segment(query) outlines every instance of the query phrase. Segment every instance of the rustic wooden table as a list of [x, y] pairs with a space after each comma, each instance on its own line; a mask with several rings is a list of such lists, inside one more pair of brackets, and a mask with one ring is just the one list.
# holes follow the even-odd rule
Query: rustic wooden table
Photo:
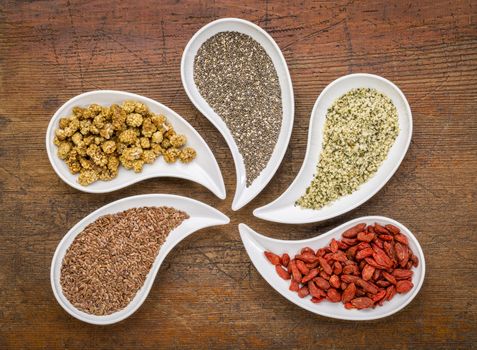
[[[2, 1], [0, 5], [0, 225], [0, 345], [1, 349], [110, 348], [144, 349], [149, 348], [313, 348], [473, 348], [477, 342], [476, 271], [477, 173], [477, 4], [473, 1], [365, 1], [274, 2], [232, 1], [198, 2], [112, 1]], [[414, 115], [414, 135], [408, 154], [394, 177], [377, 195], [356, 210], [325, 223], [306, 225], [281, 225], [254, 219], [251, 210], [274, 199], [290, 184], [300, 168], [304, 156], [309, 115], [319, 92], [336, 77], [355, 72], [377, 73], [395, 82], [406, 94]], [[408, 226], [418, 237], [426, 255], [428, 271], [422, 291], [409, 306], [397, 314], [378, 321], [357, 323], [324, 318], [303, 310], [281, 297], [266, 283], [251, 264], [238, 236], [237, 223], [244, 222], [269, 236], [291, 239], [310, 238], [350, 219], [371, 213], [393, 217]], [[295, 123], [290, 145], [279, 171], [265, 190], [251, 204], [236, 213], [230, 210], [236, 180], [231, 155], [220, 133], [192, 106], [180, 82], [180, 57], [189, 38], [205, 24], [220, 17], [238, 17], [253, 21], [269, 32], [283, 51], [293, 80], [296, 103]], [[129, 319], [113, 326], [100, 327], [82, 323], [66, 314], [57, 303], [50, 288], [49, 267], [55, 247], [70, 227], [94, 209], [122, 197], [147, 193], [175, 193], [210, 203], [231, 217], [231, 225], [199, 231], [179, 245], [166, 260], [144, 305]], [[79, 93], [96, 89], [116, 89], [139, 93], [165, 103], [187, 119], [208, 142], [216, 156], [224, 176], [229, 197], [222, 202], [202, 186], [178, 179], [152, 179], [106, 195], [85, 194], [63, 184], [51, 167], [45, 151], [44, 136], [50, 117], [63, 102]]]

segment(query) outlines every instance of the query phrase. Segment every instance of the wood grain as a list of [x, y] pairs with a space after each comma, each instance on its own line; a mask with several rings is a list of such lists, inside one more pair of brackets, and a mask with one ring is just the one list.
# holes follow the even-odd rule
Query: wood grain
[[[472, 0], [271, 2], [237, 1], [62, 1], [1, 1], [0, 6], [0, 197], [0, 349], [113, 348], [140, 349], [171, 348], [258, 348], [367, 348], [470, 349], [477, 343], [476, 271], [477, 173], [477, 5]], [[270, 236], [291, 239], [312, 237], [352, 218], [372, 214], [386, 215], [402, 222], [418, 236], [426, 255], [428, 269], [424, 286], [415, 300], [400, 313], [379, 321], [356, 323], [323, 318], [300, 309], [274, 292], [251, 265], [239, 239], [237, 224], [243, 222]], [[414, 116], [414, 136], [409, 152], [395, 176], [376, 196], [354, 211], [324, 223], [298, 226], [273, 224], [253, 218], [251, 210], [276, 198], [295, 178], [304, 157], [310, 110], [320, 91], [335, 78], [353, 72], [373, 72], [394, 81], [407, 96]], [[237, 213], [230, 210], [236, 180], [231, 155], [222, 137], [188, 100], [180, 82], [180, 57], [189, 38], [205, 24], [220, 17], [238, 17], [250, 20], [265, 28], [280, 46], [288, 63], [294, 87], [296, 103], [296, 118], [290, 146], [276, 176], [258, 198]], [[96, 208], [123, 197], [143, 193], [171, 193], [189, 196], [215, 206], [232, 218], [229, 226], [203, 230], [185, 240], [167, 259], [146, 302], [131, 318], [115, 326], [97, 327], [77, 321], [64, 312], [56, 302], [50, 289], [49, 268], [55, 246], [72, 225]], [[228, 196], [223, 202], [199, 185], [177, 179], [152, 179], [106, 195], [84, 194], [69, 187], [56, 176], [46, 156], [44, 137], [49, 118], [64, 101], [79, 93], [96, 89], [117, 89], [138, 93], [162, 102], [186, 118], [208, 142], [216, 156], [225, 179]]]

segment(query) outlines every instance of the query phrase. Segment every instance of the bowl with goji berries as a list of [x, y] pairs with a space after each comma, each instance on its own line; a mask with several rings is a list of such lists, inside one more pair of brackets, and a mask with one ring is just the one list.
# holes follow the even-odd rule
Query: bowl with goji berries
[[425, 260], [420, 244], [410, 230], [397, 221], [381, 216], [368, 216], [352, 220], [322, 235], [309, 239], [294, 241], [272, 239], [256, 232], [243, 223], [239, 225], [240, 234], [246, 250], [257, 270], [270, 285], [287, 299], [299, 306], [319, 315], [346, 320], [370, 320], [390, 316], [407, 306], [418, 293], [423, 283], [425, 274]]

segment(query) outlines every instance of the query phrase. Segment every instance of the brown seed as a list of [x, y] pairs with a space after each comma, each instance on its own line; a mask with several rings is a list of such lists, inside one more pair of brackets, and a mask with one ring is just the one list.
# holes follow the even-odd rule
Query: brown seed
[[284, 253], [281, 258], [282, 264], [283, 266], [287, 267], [290, 261], [290, 256], [286, 253]]
[[302, 278], [301, 283], [303, 284], [309, 281], [318, 275], [319, 273], [318, 269], [312, 269], [307, 275]]
[[293, 279], [292, 278], [289, 288], [289, 290], [293, 291], [298, 292], [298, 291], [300, 287], [298, 282]]
[[362, 272], [362, 279], [366, 281], [370, 280], [372, 277], [376, 269], [372, 266], [367, 264], [363, 269]]
[[350, 283], [346, 288], [343, 293], [342, 296], [342, 301], [343, 303], [347, 303], [351, 301], [355, 296], [356, 292], [356, 287], [354, 283]]
[[291, 278], [289, 273], [284, 269], [283, 268], [283, 267], [279, 265], [275, 265], [275, 268], [277, 273], [281, 278], [285, 280], [289, 280]]
[[377, 294], [372, 297], [372, 301], [376, 303], [377, 302], [384, 298], [386, 295], [386, 290], [380, 290]]
[[379, 280], [381, 277], [382, 270], [376, 269], [375, 270], [373, 274], [372, 279], [374, 281], [375, 281]]
[[359, 309], [363, 309], [371, 307], [374, 303], [373, 303], [372, 299], [371, 299], [367, 297], [359, 297], [361, 298], [356, 298], [352, 300], [351, 299], [351, 303], [355, 308]]
[[326, 293], [322, 290], [317, 287], [313, 281], [309, 281], [308, 283], [308, 287], [310, 294], [312, 297], [321, 298], [326, 297]]
[[325, 272], [324, 271], [320, 271], [319, 276], [325, 279], [325, 280], [329, 280], [330, 276], [331, 275], [329, 275]]
[[342, 251], [337, 251], [337, 252], [332, 254], [330, 259], [341, 262], [346, 262], [344, 261], [348, 260], [345, 253]]
[[326, 274], [331, 275], [332, 273], [332, 269], [331, 267], [325, 259], [321, 257], [318, 257], [320, 264]]
[[378, 280], [377, 282], [376, 280], [376, 285], [380, 287], [387, 287], [391, 285], [391, 283], [389, 281], [385, 280]]
[[375, 234], [373, 233], [360, 232], [357, 237], [357, 238], [359, 241], [368, 242], [368, 243], [372, 241], [375, 237]]
[[303, 249], [302, 247], [300, 254], [302, 254], [302, 255], [307, 253], [312, 254], [314, 255], [315, 253], [313, 249], [309, 247], [304, 247]]
[[364, 291], [368, 292], [369, 293], [375, 294], [378, 292], [378, 288], [374, 286], [369, 282], [362, 279], [359, 279], [354, 283], [358, 286], [364, 289]]
[[356, 238], [342, 238], [342, 242], [343, 242], [348, 245], [351, 246], [355, 245], [358, 241]]
[[375, 239], [373, 243], [375, 245], [382, 249], [383, 249], [383, 243], [385, 242], [379, 239]]
[[337, 252], [339, 248], [337, 241], [333, 238], [330, 243], [330, 248], [333, 253]]
[[328, 281], [321, 277], [317, 277], [313, 279], [313, 280], [318, 287], [323, 290], [328, 290], [330, 287], [330, 283]]
[[295, 256], [295, 259], [300, 260], [307, 263], [312, 263], [316, 261], [317, 261], [318, 258], [315, 255], [308, 252], [306, 252], [306, 253], [298, 255]]
[[338, 243], [339, 250], [340, 249], [344, 251], [346, 251], [350, 246], [340, 240], [341, 241], [336, 242]]
[[375, 222], [374, 228], [377, 233], [384, 234], [389, 234], [390, 232], [384, 227], [376, 223]]
[[311, 300], [312, 303], [319, 303], [323, 301], [324, 300], [326, 299], [324, 298], [320, 298], [312, 297]]
[[316, 255], [318, 257], [322, 257], [326, 254], [326, 250], [323, 248], [321, 248], [317, 250]]
[[344, 304], [344, 305], [346, 309], [355, 309], [355, 307], [349, 302], [347, 303]]
[[340, 302], [341, 300], [341, 295], [336, 289], [332, 288], [329, 288], [327, 292], [327, 299], [332, 302]]
[[279, 256], [271, 252], [267, 251], [265, 251], [264, 254], [269, 261], [274, 265], [277, 265], [281, 264], [281, 261]]
[[394, 285], [390, 285], [392, 286], [387, 287], [386, 292], [386, 300], [390, 300], [394, 297], [396, 293], [396, 289]]
[[384, 250], [374, 245], [372, 245], [374, 251], [373, 256], [373, 257], [377, 264], [387, 267], [391, 267], [393, 266], [393, 262], [392, 261], [387, 255]]
[[312, 269], [318, 266], [320, 264], [318, 263], [320, 262], [316, 261], [313, 263], [305, 263], [305, 266], [309, 269], [311, 270]]
[[346, 255], [348, 259], [352, 259], [354, 258], [356, 253], [358, 249], [358, 246], [354, 246], [347, 249], [346, 254]]
[[393, 234], [398, 234], [400, 233], [400, 229], [395, 226], [391, 224], [388, 224], [385, 226], [387, 230]]
[[393, 245], [399, 262], [402, 267], [406, 264], [409, 258], [409, 254], [408, 250], [406, 246], [398, 242]]
[[365, 229], [366, 225], [365, 223], [360, 223], [362, 224], [358, 224], [342, 233], [342, 237], [347, 238], [355, 238], [359, 231], [360, 232]]
[[357, 245], [357, 249], [360, 250], [368, 248], [371, 248], [371, 245], [367, 242], [362, 242]]
[[380, 239], [384, 241], [393, 241], [394, 239], [395, 238], [391, 235], [385, 235], [383, 234], [379, 236], [379, 240]]
[[402, 234], [396, 234], [394, 237], [395, 240], [405, 245], [409, 245], [407, 237]]
[[298, 291], [298, 295], [300, 298], [304, 298], [305, 296], [309, 295], [309, 291], [307, 287], [305, 286], [301, 287]]
[[395, 269], [392, 274], [397, 280], [406, 279], [408, 279], [412, 278], [413, 274], [413, 271], [409, 270], [401, 269]]
[[342, 274], [357, 275], [359, 275], [360, 274], [359, 269], [357, 265], [348, 265], [344, 267], [343, 270]]
[[329, 282], [332, 287], [337, 289], [340, 288], [341, 283], [340, 278], [336, 275], [333, 274], [330, 278]]
[[299, 271], [304, 275], [308, 274], [309, 273], [309, 269], [305, 264], [305, 263], [300, 260], [296, 260], [296, 265]]
[[355, 258], [357, 259], [355, 260], [361, 260], [365, 258], [365, 257], [372, 256], [373, 252], [374, 252], [372, 248], [364, 248], [366, 249], [359, 250], [356, 254]]
[[397, 282], [396, 287], [396, 291], [399, 293], [406, 293], [410, 291], [413, 287], [413, 283], [411, 281], [407, 280], [401, 280]]
[[301, 282], [302, 276], [296, 265], [296, 264], [295, 260], [292, 260], [289, 265], [294, 280], [298, 282]]
[[337, 260], [333, 265], [333, 273], [336, 275], [340, 275], [342, 272], [343, 268], [341, 264]]
[[396, 284], [397, 282], [395, 277], [389, 273], [385, 271], [384, 270], [382, 274], [384, 278], [388, 281], [393, 284]]

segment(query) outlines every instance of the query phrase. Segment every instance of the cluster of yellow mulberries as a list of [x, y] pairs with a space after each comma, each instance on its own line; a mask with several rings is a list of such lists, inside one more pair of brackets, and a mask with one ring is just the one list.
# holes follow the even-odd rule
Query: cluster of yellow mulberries
[[115, 104], [108, 107], [92, 104], [86, 108], [74, 107], [72, 116], [60, 119], [58, 129], [56, 129], [54, 142], [58, 149], [58, 157], [64, 160], [73, 174], [79, 173], [78, 182], [82, 185], [86, 186], [98, 180], [110, 180], [116, 177], [120, 164], [127, 169], [132, 169], [136, 172], [141, 172], [144, 164], [150, 164], [162, 155], [167, 163], [172, 163], [179, 159], [182, 163], [188, 163], [196, 157], [196, 151], [190, 147], [184, 147], [187, 141], [186, 137], [175, 132], [172, 126], [163, 115], [158, 115], [150, 112], [145, 104], [133, 101], [126, 101], [120, 106]]

